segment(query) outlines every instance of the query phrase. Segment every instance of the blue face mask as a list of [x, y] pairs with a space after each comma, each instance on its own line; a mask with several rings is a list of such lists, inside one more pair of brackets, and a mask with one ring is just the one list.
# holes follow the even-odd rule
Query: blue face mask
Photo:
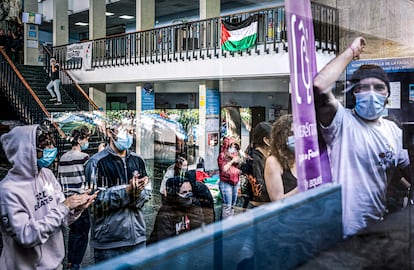
[[355, 110], [358, 115], [363, 118], [369, 120], [374, 120], [379, 118], [382, 114], [384, 110], [385, 103], [387, 96], [376, 93], [372, 91], [367, 91], [369, 92], [354, 93], [356, 100]]
[[124, 137], [118, 137], [116, 141], [114, 141], [114, 144], [116, 148], [120, 151], [123, 151], [129, 149], [132, 145], [133, 139], [131, 135], [127, 135]]
[[81, 143], [80, 147], [82, 151], [83, 151], [87, 150], [89, 146], [89, 142], [87, 142], [82, 145]]
[[287, 140], [286, 144], [289, 150], [293, 152], [295, 151], [295, 137], [293, 136], [289, 136], [287, 139]]
[[37, 161], [39, 168], [48, 167], [52, 164], [55, 159], [57, 155], [57, 148], [46, 148], [44, 149], [43, 150], [43, 156], [39, 159]]

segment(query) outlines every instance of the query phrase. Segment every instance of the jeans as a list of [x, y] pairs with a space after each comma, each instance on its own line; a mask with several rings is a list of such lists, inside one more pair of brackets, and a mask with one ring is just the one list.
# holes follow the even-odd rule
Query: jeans
[[94, 255], [95, 263], [103, 262], [104, 261], [114, 258], [120, 255], [125, 254], [132, 251], [133, 250], [138, 250], [146, 247], [146, 243], [145, 241], [136, 245], [109, 249], [94, 249]]
[[240, 180], [236, 185], [228, 184], [230, 183], [220, 181], [219, 183], [219, 187], [222, 197], [223, 202], [222, 205], [222, 219], [229, 217], [234, 215], [234, 205], [236, 204], [237, 200], [238, 191], [240, 184]]
[[[57, 98], [57, 102], [61, 102], [61, 95], [59, 87], [60, 83], [60, 79], [55, 79], [57, 80], [50, 81], [46, 88], [52, 97], [52, 98], [56, 97]], [[53, 86], [53, 90], [52, 88]]]
[[70, 230], [69, 229], [68, 246], [68, 263], [79, 266], [83, 259], [86, 249], [88, 245], [88, 236], [90, 227], [89, 214], [87, 209], [82, 212], [80, 217], [73, 223], [69, 226]]

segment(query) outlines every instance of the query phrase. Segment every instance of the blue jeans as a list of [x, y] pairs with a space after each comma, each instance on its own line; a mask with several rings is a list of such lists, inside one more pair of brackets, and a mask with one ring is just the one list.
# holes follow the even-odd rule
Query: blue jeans
[[59, 87], [60, 85], [60, 79], [55, 79], [57, 80], [50, 81], [46, 88], [52, 97], [52, 98], [56, 97], [58, 102], [61, 102], [61, 95]]
[[146, 242], [145, 241], [136, 245], [109, 249], [94, 249], [94, 255], [95, 263], [97, 263], [105, 261], [130, 252], [134, 250], [136, 250], [147, 247], [146, 246]]
[[233, 185], [229, 183], [220, 181], [219, 183], [219, 187], [221, 194], [223, 202], [222, 205], [222, 219], [224, 219], [230, 216], [234, 216], [234, 205], [236, 204], [237, 200], [238, 190], [240, 185], [240, 181], [235, 185]]
[[82, 212], [80, 217], [73, 223], [69, 226], [68, 247], [68, 263], [79, 266], [83, 259], [86, 249], [88, 245], [88, 236], [90, 227], [89, 214], [87, 209]]

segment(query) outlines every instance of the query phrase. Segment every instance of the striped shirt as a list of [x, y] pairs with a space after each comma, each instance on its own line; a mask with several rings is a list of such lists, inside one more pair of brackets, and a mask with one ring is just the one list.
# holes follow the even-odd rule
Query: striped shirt
[[63, 191], [66, 196], [69, 196], [73, 194], [78, 194], [84, 192], [85, 188], [85, 182], [84, 165], [89, 158], [89, 154], [75, 150], [71, 150], [62, 155], [60, 159], [58, 167], [58, 181], [61, 183]]

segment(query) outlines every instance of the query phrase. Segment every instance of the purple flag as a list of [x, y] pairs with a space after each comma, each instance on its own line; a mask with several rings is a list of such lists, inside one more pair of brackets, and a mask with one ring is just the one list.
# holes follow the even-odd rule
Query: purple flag
[[295, 152], [298, 182], [299, 191], [303, 191], [331, 181], [331, 175], [329, 163], [325, 146], [319, 147], [316, 117], [314, 105], [313, 86], [313, 79], [317, 72], [314, 34], [310, 0], [286, 0], [285, 2], [289, 57], [290, 65], [290, 78], [292, 94], [292, 107], [295, 138]]

